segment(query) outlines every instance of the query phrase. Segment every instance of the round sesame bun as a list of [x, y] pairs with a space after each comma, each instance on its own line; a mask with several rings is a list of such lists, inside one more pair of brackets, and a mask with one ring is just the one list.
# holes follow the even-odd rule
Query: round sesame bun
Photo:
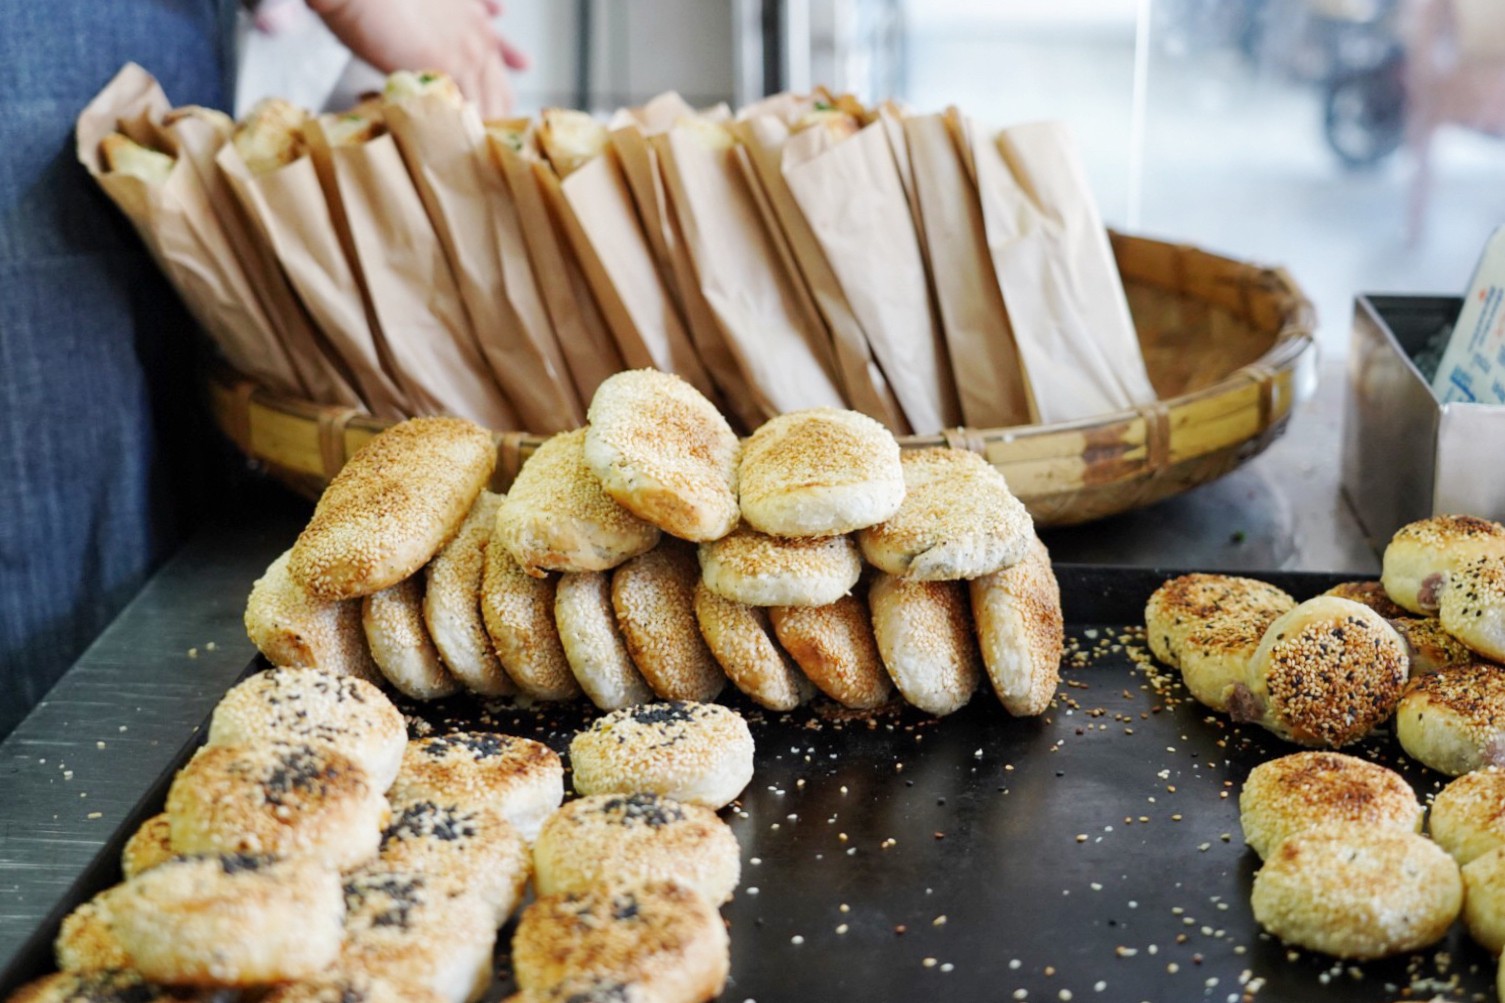
[[1060, 664], [1064, 648], [1064, 621], [1059, 588], [1046, 547], [1036, 538], [1023, 559], [1011, 567], [969, 582], [970, 600], [983, 662], [994, 691], [1009, 713], [1020, 717], [1042, 714], [1057, 691]]
[[1391, 600], [1380, 581], [1355, 581], [1341, 583], [1322, 594], [1349, 599], [1371, 608], [1387, 619], [1394, 619], [1407, 616], [1408, 611]]
[[339, 875], [311, 860], [291, 860], [239, 855], [214, 855], [176, 859], [132, 879], [112, 901], [111, 925], [135, 966], [148, 980], [177, 985], [242, 987], [312, 977], [335, 961], [340, 949], [343, 911]]
[[562, 575], [557, 584], [554, 610], [556, 624], [570, 668], [588, 697], [600, 709], [611, 710], [651, 701], [655, 696], [631, 659], [612, 604], [610, 576], [602, 571]]
[[397, 810], [416, 801], [430, 800], [443, 804], [486, 805], [495, 809], [529, 841], [533, 840], [544, 820], [558, 807], [564, 797], [563, 768], [559, 755], [542, 743], [523, 738], [486, 732], [457, 732], [410, 741], [389, 797]]
[[1395, 772], [1349, 755], [1324, 751], [1305, 751], [1264, 762], [1250, 772], [1239, 798], [1240, 821], [1246, 843], [1263, 859], [1288, 836], [1326, 822], [1345, 821], [1370, 826], [1388, 826], [1411, 832], [1420, 831], [1423, 809], [1410, 786]]
[[599, 884], [581, 892], [542, 896], [524, 912], [512, 945], [512, 960], [518, 986], [526, 992], [548, 992], [571, 980], [593, 977], [643, 989], [655, 1000], [706, 1001], [721, 995], [729, 969], [729, 938], [717, 910], [699, 893], [673, 882], [657, 881], [630, 888]]
[[369, 976], [343, 973], [326, 973], [312, 980], [282, 985], [260, 998], [260, 1003], [442, 1003], [441, 998], [430, 990], [404, 982], [395, 982]]
[[1462, 515], [1439, 515], [1411, 523], [1398, 530], [1387, 545], [1383, 556], [1381, 581], [1388, 596], [1397, 604], [1415, 614], [1434, 615], [1450, 574], [1460, 566], [1480, 557], [1505, 557], [1505, 526], [1488, 520]]
[[1396, 712], [1396, 735], [1403, 749], [1413, 758], [1442, 773], [1457, 776], [1488, 766], [1505, 766], [1505, 667], [1479, 663], [1466, 667], [1417, 678], [1407, 688]]
[[1390, 717], [1399, 700], [1409, 672], [1404, 644], [1385, 619], [1366, 606], [1339, 597], [1317, 596], [1276, 619], [1267, 630], [1250, 664], [1248, 685], [1237, 684], [1228, 698], [1229, 710], [1236, 720], [1257, 722], [1282, 737], [1306, 746], [1335, 748], [1354, 743]]
[[569, 666], [555, 622], [554, 613], [556, 582], [554, 578], [535, 578], [524, 572], [494, 534], [486, 549], [480, 603], [484, 624], [500, 663], [519, 690], [533, 699], [546, 701], [575, 699], [581, 695], [581, 689]]
[[1145, 609], [1146, 639], [1153, 655], [1168, 666], [1179, 667], [1181, 646], [1187, 635], [1201, 628], [1214, 616], [1231, 617], [1240, 621], [1263, 619], [1267, 622], [1295, 607], [1295, 601], [1288, 594], [1272, 585], [1252, 579], [1218, 574], [1193, 573], [1168, 580], [1151, 595]]
[[1472, 939], [1494, 955], [1500, 955], [1505, 945], [1505, 847], [1497, 847], [1461, 866], [1465, 892], [1464, 897], [1463, 919]]
[[340, 950], [339, 969], [363, 977], [414, 985], [450, 1003], [460, 1003], [481, 998], [493, 979], [492, 957], [496, 938], [492, 907], [474, 895], [459, 893], [415, 871], [369, 866], [345, 878], [345, 938]]
[[715, 906], [728, 901], [740, 880], [740, 848], [729, 827], [710, 808], [679, 802], [657, 794], [641, 793], [609, 794], [580, 798], [565, 805], [545, 823], [534, 850], [535, 884], [539, 896], [585, 891], [595, 884], [633, 885], [655, 880], [671, 880], [697, 891]]
[[1475, 560], [1454, 569], [1452, 576], [1440, 599], [1439, 618], [1445, 630], [1484, 658], [1505, 662], [1505, 556]]
[[898, 512], [888, 520], [860, 531], [857, 537], [866, 560], [884, 572], [916, 580], [952, 580], [976, 578], [1005, 568], [1023, 558], [1034, 536], [1032, 520], [1021, 502], [1011, 494], [1001, 473], [978, 454], [959, 449], [937, 448], [904, 452], [902, 459], [906, 493]]
[[165, 812], [147, 819], [127, 841], [122, 851], [121, 864], [123, 876], [127, 879], [144, 872], [176, 856], [171, 844], [170, 822]]
[[191, 994], [182, 989], [152, 985], [143, 980], [139, 973], [131, 971], [108, 971], [85, 974], [62, 972], [49, 975], [22, 986], [7, 998], [7, 1003], [123, 1003], [188, 1003], [214, 1000], [211, 993]]
[[309, 523], [292, 548], [289, 570], [293, 578], [315, 597], [328, 600], [351, 599], [393, 586], [418, 571], [453, 537], [495, 468], [496, 450], [490, 433], [472, 422], [450, 417], [411, 418], [378, 434], [348, 461], [324, 491]]
[[940, 717], [964, 707], [978, 686], [982, 667], [965, 585], [957, 582], [908, 581], [880, 573], [871, 586], [869, 597], [874, 633], [882, 662], [902, 696], [915, 707]]
[[1505, 773], [1492, 767], [1465, 774], [1454, 780], [1434, 797], [1428, 817], [1428, 832], [1435, 842], [1454, 857], [1461, 866], [1490, 850], [1505, 845]]
[[609, 713], [572, 738], [570, 753], [575, 790], [582, 795], [647, 792], [659, 794], [684, 802], [720, 809], [737, 797], [752, 778], [754, 743], [745, 720], [733, 710], [714, 704], [674, 701], [636, 706]]
[[327, 601], [310, 596], [287, 572], [291, 550], [279, 556], [253, 585], [243, 618], [249, 639], [273, 665], [303, 668], [318, 668], [332, 673], [357, 677], [374, 683], [384, 680], [368, 649], [358, 601]]
[[694, 610], [694, 593], [701, 574], [693, 549], [677, 540], [665, 540], [659, 547], [622, 565], [614, 572], [611, 585], [612, 604], [630, 657], [654, 693], [663, 699], [709, 701], [723, 689], [727, 679], [700, 634]]
[[546, 989], [520, 991], [507, 998], [503, 1003], [664, 1003], [665, 997], [644, 985], [608, 975], [583, 974], [570, 977]]
[[827, 605], [851, 591], [861, 575], [862, 561], [857, 545], [849, 536], [791, 538], [771, 536], [744, 525], [717, 541], [699, 545], [699, 564], [705, 585], [723, 597], [753, 606], [795, 605], [810, 606]]
[[767, 609], [736, 602], [718, 595], [702, 582], [696, 586], [694, 601], [696, 617], [702, 635], [716, 660], [736, 687], [760, 705], [773, 710], [786, 711], [799, 706], [815, 693], [814, 687], [776, 642]]
[[347, 869], [373, 857], [389, 810], [387, 801], [352, 760], [335, 751], [303, 744], [277, 744], [258, 746], [204, 746], [179, 773], [168, 790], [167, 805], [173, 850], [183, 854], [238, 853], [307, 857], [334, 869]]
[[1328, 822], [1289, 836], [1274, 849], [1254, 880], [1251, 902], [1256, 921], [1283, 942], [1345, 959], [1366, 960], [1417, 950], [1438, 941], [1461, 912], [1463, 894], [1462, 881], [1455, 861], [1428, 839], [1400, 828], [1364, 826], [1346, 822]]
[[862, 710], [877, 708], [892, 699], [894, 687], [880, 656], [867, 603], [854, 595], [848, 595], [825, 607], [774, 607], [769, 610], [770, 620], [780, 643], [808, 678], [821, 692], [845, 707]]
[[738, 438], [713, 404], [680, 377], [650, 369], [615, 373], [598, 387], [589, 407], [584, 447], [585, 461], [611, 498], [640, 518], [679, 538], [698, 542], [716, 539], [731, 531], [740, 517], [737, 498], [737, 471], [741, 448]]
[[455, 538], [427, 565], [423, 612], [430, 637], [451, 674], [470, 691], [486, 696], [512, 696], [518, 690], [497, 658], [485, 626], [480, 601], [486, 553], [502, 496], [484, 490], [475, 502]]
[[493, 910], [494, 927], [500, 927], [518, 904], [531, 871], [532, 860], [526, 840], [493, 806], [477, 803], [440, 803], [421, 799], [395, 808], [392, 820], [382, 834], [377, 869], [413, 871], [424, 876], [433, 886], [454, 893], [475, 894]]
[[397, 690], [414, 699], [427, 700], [449, 696], [459, 691], [459, 684], [446, 668], [429, 634], [423, 615], [424, 576], [416, 575], [390, 587], [362, 599], [362, 619], [369, 649], [383, 675]]
[[659, 542], [660, 529], [630, 513], [607, 494], [584, 460], [585, 428], [555, 435], [541, 445], [523, 465], [497, 515], [496, 532], [516, 561], [528, 573], [541, 576], [548, 571], [581, 572], [608, 570], [637, 555], [652, 549]]
[[131, 959], [112, 928], [114, 903], [122, 893], [124, 884], [106, 890], [76, 908], [63, 919], [54, 942], [54, 954], [57, 966], [62, 971], [78, 973], [98, 973], [132, 968]]
[[295, 742], [340, 752], [361, 766], [376, 790], [386, 791], [396, 774], [407, 742], [406, 724], [400, 712], [378, 688], [362, 680], [313, 669], [274, 668], [253, 675], [230, 689], [216, 707], [209, 728], [208, 745], [261, 745], [279, 742]]
[[1448, 671], [1469, 665], [1479, 660], [1474, 651], [1447, 631], [1438, 618], [1402, 616], [1389, 621], [1406, 646], [1412, 677]]
[[739, 496], [743, 520], [762, 533], [790, 537], [824, 537], [849, 533], [887, 520], [897, 512], [906, 492], [899, 446], [888, 429], [872, 418], [858, 412], [827, 407], [785, 413], [766, 422], [745, 442], [739, 472]]

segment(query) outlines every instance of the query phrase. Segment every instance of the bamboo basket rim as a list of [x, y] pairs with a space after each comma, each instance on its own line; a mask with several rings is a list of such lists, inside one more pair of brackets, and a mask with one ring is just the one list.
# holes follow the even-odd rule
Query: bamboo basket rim
[[[1270, 331], [1271, 343], [1258, 358], [1201, 387], [1142, 406], [1071, 421], [988, 429], [952, 428], [929, 434], [897, 437], [903, 449], [950, 446], [979, 452], [1000, 469], [1040, 523], [1048, 525], [1086, 521], [1144, 505], [1222, 475], [1264, 449], [1282, 430], [1308, 379], [1297, 378], [1303, 367], [1315, 367], [1314, 306], [1286, 270], [1244, 262], [1187, 245], [1109, 231], [1125, 286], [1143, 285], [1223, 311], [1253, 330]], [[358, 409], [321, 404], [271, 392], [218, 361], [209, 370], [210, 407], [218, 426], [246, 456], [304, 495], [313, 496], [369, 438], [393, 423]], [[1031, 464], [1054, 461], [1069, 466], [1073, 448], [1083, 455], [1082, 463], [1105, 463], [1110, 474], [1057, 485], [1059, 490], [1034, 490], [1022, 473]], [[548, 437], [520, 431], [494, 431], [499, 453], [495, 486], [504, 490], [529, 454]], [[1099, 496], [1075, 506], [1070, 496], [1083, 491]]]

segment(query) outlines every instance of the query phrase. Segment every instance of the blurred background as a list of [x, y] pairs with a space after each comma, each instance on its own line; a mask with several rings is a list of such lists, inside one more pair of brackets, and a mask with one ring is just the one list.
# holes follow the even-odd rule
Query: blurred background
[[[1053, 117], [1070, 123], [1083, 149], [1103, 215], [1111, 226], [1289, 268], [1318, 305], [1322, 346], [1330, 361], [1342, 356], [1355, 292], [1461, 292], [1484, 241], [1505, 216], [1505, 6], [1500, 0], [748, 0], [510, 0], [499, 28], [533, 57], [533, 68], [515, 76], [520, 114], [548, 106], [576, 106], [604, 113], [673, 88], [697, 105], [746, 102], [763, 94], [821, 84], [871, 100], [893, 96], [922, 111], [954, 104], [995, 126]], [[276, 93], [317, 108], [340, 106], [381, 79], [352, 61], [298, 0], [266, 0], [244, 22], [239, 105]]]

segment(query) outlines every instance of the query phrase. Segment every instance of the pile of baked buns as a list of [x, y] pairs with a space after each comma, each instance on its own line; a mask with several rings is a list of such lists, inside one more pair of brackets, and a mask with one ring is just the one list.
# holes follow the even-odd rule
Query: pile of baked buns
[[1505, 526], [1470, 516], [1440, 515], [1412, 523], [1397, 531], [1385, 550], [1380, 582], [1347, 582], [1301, 604], [1268, 583], [1235, 576], [1192, 574], [1169, 580], [1150, 597], [1145, 614], [1148, 644], [1157, 659], [1178, 668], [1189, 691], [1198, 701], [1239, 721], [1258, 723], [1286, 740], [1313, 747], [1337, 748], [1349, 745], [1394, 718], [1397, 737], [1406, 754], [1432, 768], [1455, 777], [1484, 766], [1505, 766], [1505, 640]]
[[676, 375], [638, 369], [607, 378], [590, 401], [587, 427], [554, 435], [529, 456], [504, 497], [486, 490], [497, 456], [490, 432], [459, 418], [410, 418], [377, 436], [331, 481], [298, 541], [254, 584], [245, 616], [250, 638], [274, 665], [312, 666], [388, 683], [413, 698], [430, 699], [461, 691], [548, 701], [587, 697], [607, 711], [654, 700], [712, 701], [730, 683], [764, 708], [788, 711], [820, 692], [845, 707], [873, 710], [899, 695], [930, 714], [947, 715], [969, 702], [985, 673], [1008, 712], [1041, 714], [1055, 693], [1064, 638], [1059, 589], [1030, 517], [995, 468], [974, 452], [945, 448], [903, 452], [883, 425], [857, 412], [825, 407], [780, 415], [741, 441], [712, 402]]
[[562, 760], [540, 742], [488, 732], [457, 732], [409, 740], [402, 715], [378, 688], [363, 680], [318, 669], [272, 668], [234, 686], [215, 710], [205, 745], [173, 779], [164, 813], [145, 822], [124, 847], [122, 881], [73, 911], [63, 923], [54, 948], [60, 971], [20, 989], [9, 1002], [210, 999], [218, 990], [255, 989], [266, 1003], [458, 1003], [478, 999], [493, 983], [497, 932], [516, 911], [531, 876], [535, 898], [519, 919], [510, 954], [520, 1000], [590, 998], [700, 1002], [721, 993], [729, 966], [728, 937], [717, 908], [731, 898], [740, 876], [739, 844], [716, 812], [742, 791], [752, 773], [753, 745], [745, 722], [727, 707], [678, 702], [646, 704], [607, 715], [576, 737], [571, 749], [578, 798], [564, 805]]

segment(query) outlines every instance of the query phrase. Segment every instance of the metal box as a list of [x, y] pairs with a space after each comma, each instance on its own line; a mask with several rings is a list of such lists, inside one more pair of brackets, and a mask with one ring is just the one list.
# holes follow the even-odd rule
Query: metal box
[[1342, 488], [1373, 549], [1380, 552], [1399, 527], [1434, 514], [1455, 513], [1505, 520], [1505, 406], [1470, 403], [1441, 404], [1413, 360], [1435, 334], [1456, 319], [1462, 300], [1456, 297], [1361, 295], [1356, 298], [1348, 364], [1348, 385], [1343, 443]]

